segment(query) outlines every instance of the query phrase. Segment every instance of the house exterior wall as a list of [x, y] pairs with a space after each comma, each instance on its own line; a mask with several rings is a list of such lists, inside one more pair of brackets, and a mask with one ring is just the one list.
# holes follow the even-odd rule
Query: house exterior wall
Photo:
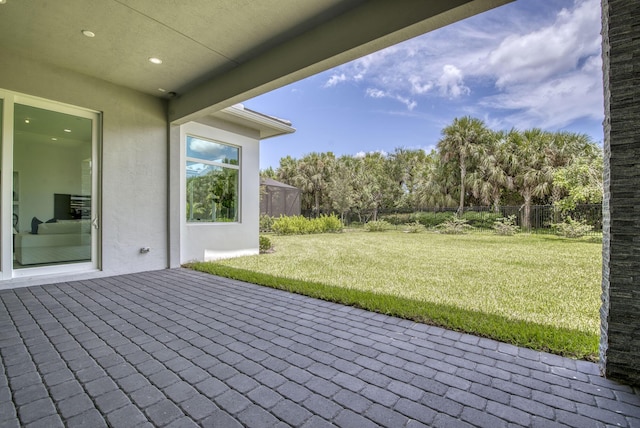
[[[180, 127], [181, 169], [180, 192], [181, 196], [180, 207], [181, 217], [180, 262], [203, 261], [246, 255], [259, 254], [259, 136], [257, 131], [252, 130], [210, 118], [197, 123], [191, 122]], [[236, 223], [187, 223], [184, 213], [186, 213], [186, 199], [185, 194], [186, 184], [185, 161], [186, 156], [185, 143], [187, 135], [193, 135], [241, 147], [240, 174], [240, 221]]]
[[[111, 84], [107, 82], [43, 64], [3, 51], [0, 72], [0, 88], [96, 111], [102, 112], [102, 175], [101, 188], [102, 206], [101, 225], [102, 247], [101, 263], [102, 271], [97, 275], [111, 275], [168, 268], [167, 187], [168, 183], [167, 152], [168, 139], [165, 101]], [[151, 251], [146, 254], [139, 254], [140, 247], [150, 247]], [[33, 278], [29, 283], [40, 283], [43, 279]]]
[[638, 103], [640, 99], [640, 27], [637, 20], [640, 15], [640, 3], [636, 0], [602, 0], [604, 93], [605, 97], [604, 148], [605, 171], [604, 175], [603, 260], [600, 360], [605, 376], [635, 384], [640, 384], [640, 239], [640, 165], [640, 107]]

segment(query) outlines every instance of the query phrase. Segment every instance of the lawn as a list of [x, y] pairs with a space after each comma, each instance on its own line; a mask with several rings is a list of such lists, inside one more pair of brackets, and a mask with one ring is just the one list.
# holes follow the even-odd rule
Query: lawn
[[596, 359], [599, 335], [600, 280], [601, 276], [601, 244], [593, 240], [572, 240], [555, 236], [522, 234], [510, 237], [481, 233], [462, 235], [444, 235], [432, 233], [411, 234], [394, 231], [376, 233], [358, 232], [296, 236], [272, 236], [275, 253], [231, 259], [214, 263], [192, 265], [197, 269], [357, 306], [367, 309], [489, 337], [519, 345], [579, 358]]

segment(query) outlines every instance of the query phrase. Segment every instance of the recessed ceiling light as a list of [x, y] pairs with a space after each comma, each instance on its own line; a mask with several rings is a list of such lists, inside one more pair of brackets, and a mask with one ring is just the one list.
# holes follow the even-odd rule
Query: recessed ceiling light
[[151, 63], [156, 64], [162, 64], [163, 61], [161, 59], [154, 57], [150, 57], [149, 60]]
[[95, 37], [95, 33], [89, 30], [83, 30], [81, 31], [84, 36], [91, 38]]
[[30, 119], [25, 119], [24, 122], [28, 124], [30, 123]]
[[73, 132], [69, 129], [64, 129], [64, 132], [70, 133]]
[[50, 138], [54, 141], [57, 141], [57, 138], [54, 137]]
[[158, 91], [162, 92], [166, 92], [166, 90], [162, 88], [158, 88]]

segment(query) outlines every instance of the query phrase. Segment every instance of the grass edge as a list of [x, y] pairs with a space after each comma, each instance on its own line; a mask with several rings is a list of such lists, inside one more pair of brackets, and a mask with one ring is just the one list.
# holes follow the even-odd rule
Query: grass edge
[[566, 357], [591, 361], [598, 361], [598, 353], [599, 339], [598, 335], [576, 330], [545, 325], [519, 320], [514, 320], [498, 315], [463, 309], [454, 306], [414, 300], [396, 296], [271, 275], [222, 265], [214, 262], [194, 262], [183, 266], [201, 272], [269, 287], [401, 318], [487, 338], [539, 351], [552, 353]]

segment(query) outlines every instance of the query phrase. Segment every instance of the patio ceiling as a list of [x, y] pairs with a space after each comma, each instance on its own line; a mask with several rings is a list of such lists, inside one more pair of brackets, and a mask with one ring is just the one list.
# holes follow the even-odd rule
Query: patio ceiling
[[[399, 1], [329, 0], [190, 0], [186, 3], [167, 0], [61, 0], [54, 2], [33, 2], [21, 0], [0, 0], [0, 56], [4, 49], [49, 64], [75, 71], [155, 96], [170, 99], [169, 119], [177, 124], [188, 121], [407, 39], [511, 1], [507, 0], [403, 0]], [[152, 56], [164, 61], [159, 66], [148, 61]], [[83, 36], [82, 30], [92, 31], [96, 37]]]

